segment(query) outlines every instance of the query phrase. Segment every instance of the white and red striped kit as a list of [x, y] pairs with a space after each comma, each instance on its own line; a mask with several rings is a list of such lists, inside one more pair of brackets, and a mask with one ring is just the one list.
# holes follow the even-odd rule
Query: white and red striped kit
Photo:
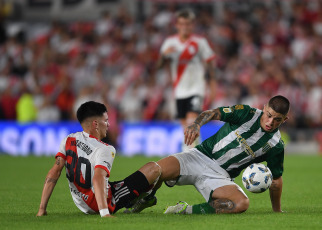
[[174, 94], [176, 99], [180, 99], [187, 98], [193, 96], [199, 96], [204, 97], [205, 91], [205, 84], [206, 84], [204, 76], [205, 74], [205, 62], [209, 62], [215, 58], [215, 55], [208, 42], [204, 37], [196, 35], [192, 35], [185, 41], [183, 43], [178, 35], [174, 35], [167, 38], [162, 45], [160, 51], [162, 55], [168, 48], [173, 47], [175, 51], [165, 56], [171, 59], [171, 72], [174, 90]]
[[65, 161], [66, 174], [69, 184], [70, 191], [75, 204], [83, 213], [96, 213], [99, 211], [95, 196], [95, 192], [92, 183], [95, 168], [101, 168], [107, 172], [106, 182], [108, 194], [107, 195], [107, 200], [110, 213], [113, 213], [115, 206], [114, 198], [112, 197], [112, 193], [108, 183], [110, 172], [116, 152], [114, 147], [106, 144], [85, 132], [77, 132], [69, 135], [61, 142], [60, 149], [56, 156], [62, 157]]

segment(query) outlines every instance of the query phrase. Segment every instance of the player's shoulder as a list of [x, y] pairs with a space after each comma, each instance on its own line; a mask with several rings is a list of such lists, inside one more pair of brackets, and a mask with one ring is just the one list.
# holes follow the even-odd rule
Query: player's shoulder
[[193, 34], [192, 33], [191, 38], [195, 39], [206, 40], [207, 40], [205, 36], [198, 34]]
[[276, 147], [279, 148], [283, 148], [284, 150], [285, 144], [283, 140], [282, 137], [280, 130], [277, 130], [274, 136], [275, 136], [277, 144]]
[[193, 40], [199, 42], [208, 42], [207, 38], [205, 36], [197, 34], [192, 34], [191, 36], [191, 40]]
[[285, 144], [283, 140], [282, 141], [282, 136], [280, 131], [278, 129], [276, 132], [272, 134], [272, 138], [269, 141], [271, 148], [275, 151], [272, 151], [276, 153], [274, 154], [279, 154], [283, 153], [284, 147], [285, 149]]
[[255, 113], [256, 111], [256, 109], [252, 108], [248, 105], [244, 104], [237, 104], [235, 105], [230, 107], [230, 109], [234, 112], [250, 112]]
[[111, 155], [114, 159], [116, 153], [116, 149], [114, 148], [115, 147], [104, 142], [97, 139], [96, 139], [98, 143], [97, 144], [96, 146], [97, 150], [96, 152], [104, 155], [107, 156]]
[[108, 143], [102, 141], [96, 138], [93, 138], [92, 140], [95, 144], [97, 148], [110, 149], [114, 148], [113, 146], [108, 144]]
[[68, 139], [72, 138], [76, 139], [83, 134], [81, 133], [83, 132], [74, 132], [76, 133], [71, 133], [65, 137], [62, 141], [63, 142], [67, 142]]
[[170, 42], [179, 41], [179, 36], [177, 34], [173, 34], [168, 36], [164, 39], [164, 42]]

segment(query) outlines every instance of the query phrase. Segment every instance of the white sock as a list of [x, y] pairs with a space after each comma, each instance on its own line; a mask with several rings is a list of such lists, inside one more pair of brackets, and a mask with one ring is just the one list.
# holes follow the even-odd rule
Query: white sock
[[192, 206], [190, 205], [188, 205], [186, 209], [186, 214], [192, 214]]

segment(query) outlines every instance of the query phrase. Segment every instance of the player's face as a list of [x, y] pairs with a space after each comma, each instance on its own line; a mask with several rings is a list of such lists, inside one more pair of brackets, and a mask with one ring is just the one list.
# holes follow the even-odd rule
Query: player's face
[[272, 108], [267, 105], [264, 106], [263, 114], [260, 121], [261, 125], [262, 128], [267, 132], [272, 132], [288, 119], [288, 117], [279, 113], [275, 112]]
[[103, 138], [106, 137], [108, 128], [110, 125], [108, 121], [108, 116], [106, 111], [98, 120], [98, 130], [100, 137], [101, 140]]
[[190, 35], [193, 31], [193, 26], [194, 24], [192, 20], [191, 19], [187, 19], [182, 17], [179, 17], [177, 20], [176, 24], [176, 28], [180, 37], [184, 37], [185, 38], [190, 36]]

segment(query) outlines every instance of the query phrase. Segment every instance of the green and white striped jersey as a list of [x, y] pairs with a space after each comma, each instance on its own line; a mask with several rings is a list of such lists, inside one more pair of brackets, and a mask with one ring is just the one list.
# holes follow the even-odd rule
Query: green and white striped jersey
[[253, 163], [266, 162], [272, 173], [274, 178], [280, 177], [283, 173], [284, 149], [284, 144], [281, 138], [280, 131], [277, 129], [272, 132], [265, 132], [260, 125], [260, 119], [263, 113], [261, 110], [253, 108], [247, 105], [236, 105], [231, 107], [220, 107], [221, 116], [221, 120], [226, 122], [217, 133], [207, 139], [200, 144], [196, 146], [197, 149], [212, 159], [216, 160], [229, 174], [233, 178], [237, 177], [244, 168]]

